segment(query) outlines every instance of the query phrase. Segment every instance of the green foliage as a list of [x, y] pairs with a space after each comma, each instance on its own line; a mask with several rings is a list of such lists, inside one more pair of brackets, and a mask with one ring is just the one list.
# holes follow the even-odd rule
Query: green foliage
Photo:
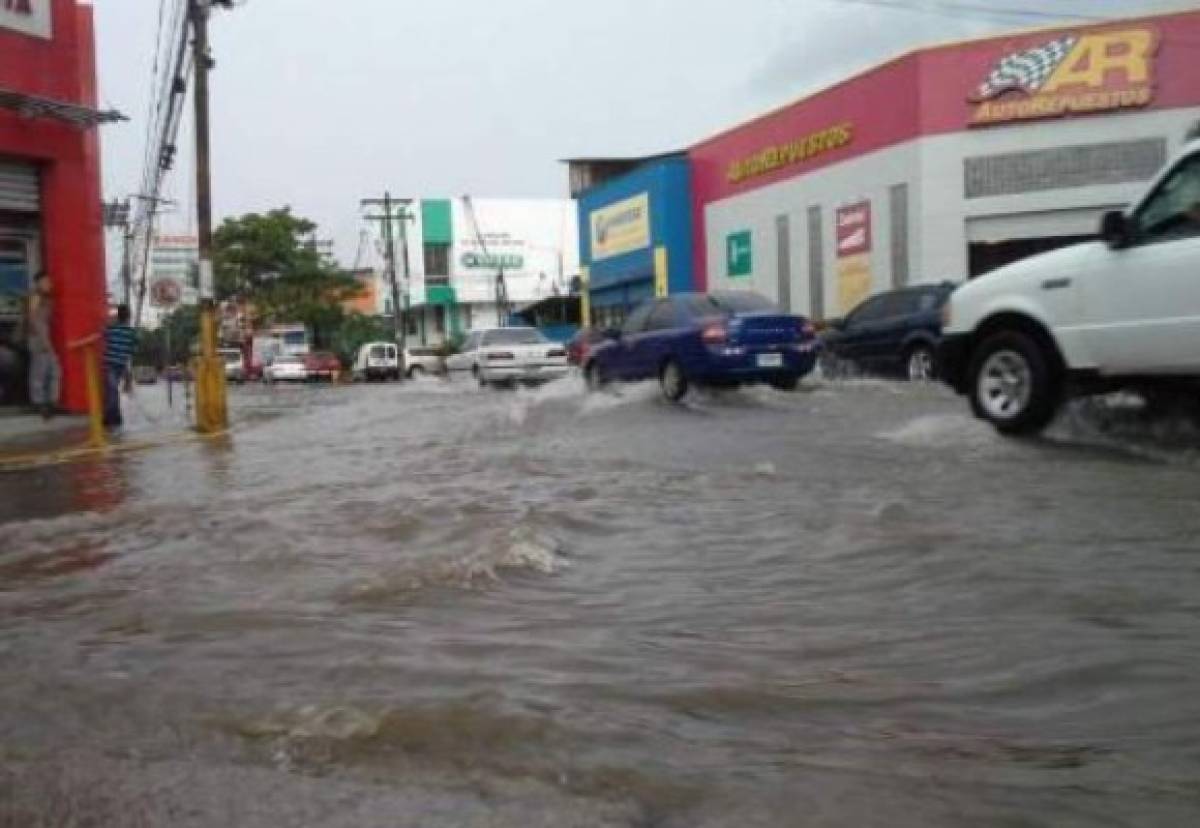
[[262, 214], [249, 214], [225, 220], [214, 234], [214, 264], [218, 299], [236, 298], [249, 302], [254, 309], [259, 325], [298, 322], [309, 326], [316, 349], [331, 349], [345, 315], [340, 303], [357, 295], [361, 289], [356, 280], [325, 260], [313, 242], [316, 223], [292, 214], [289, 207]]
[[371, 342], [391, 342], [394, 338], [394, 333], [390, 322], [380, 317], [368, 316], [357, 313], [349, 313], [344, 319], [333, 335], [329, 348], [336, 353], [345, 365], [351, 365], [362, 345]]
[[190, 357], [193, 343], [198, 342], [199, 330], [199, 309], [194, 306], [184, 306], [178, 308], [165, 318], [161, 326], [154, 330], [140, 330], [134, 358], [134, 365], [156, 367], [161, 369], [173, 364], [186, 364]]

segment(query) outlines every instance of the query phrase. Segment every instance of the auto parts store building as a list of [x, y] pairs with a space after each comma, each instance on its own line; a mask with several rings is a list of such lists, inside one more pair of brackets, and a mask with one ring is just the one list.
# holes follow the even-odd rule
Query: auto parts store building
[[1094, 237], [1103, 212], [1128, 205], [1180, 144], [1200, 116], [1200, 76], [1195, 71], [1200, 41], [1200, 11], [1119, 21], [1092, 27], [1046, 30], [921, 50], [904, 56], [701, 143], [691, 149], [696, 281], [709, 289], [747, 287], [776, 298], [785, 308], [820, 319], [843, 315], [870, 293], [912, 283], [962, 280], [1035, 253]]

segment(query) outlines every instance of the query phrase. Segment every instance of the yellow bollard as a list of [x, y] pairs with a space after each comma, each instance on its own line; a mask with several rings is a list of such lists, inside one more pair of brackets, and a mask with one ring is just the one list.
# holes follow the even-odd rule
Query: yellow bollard
[[84, 361], [88, 401], [89, 423], [89, 443], [93, 448], [100, 449], [106, 447], [107, 439], [103, 423], [103, 392], [101, 384], [99, 354], [96, 345], [93, 341], [84, 347]]

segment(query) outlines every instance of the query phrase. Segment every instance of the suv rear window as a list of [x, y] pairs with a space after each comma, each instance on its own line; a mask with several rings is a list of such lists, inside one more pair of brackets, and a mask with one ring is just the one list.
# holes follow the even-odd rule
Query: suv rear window
[[383, 359], [388, 357], [388, 346], [374, 346], [370, 349], [369, 358], [376, 359]]

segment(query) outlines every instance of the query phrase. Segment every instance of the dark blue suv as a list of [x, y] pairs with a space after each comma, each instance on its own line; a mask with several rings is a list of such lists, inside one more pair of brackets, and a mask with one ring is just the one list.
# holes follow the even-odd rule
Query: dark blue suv
[[766, 383], [787, 391], [796, 387], [799, 380], [813, 369], [819, 348], [813, 327], [805, 318], [784, 313], [771, 301], [749, 291], [720, 291], [705, 294], [685, 293], [646, 302], [633, 311], [620, 329], [606, 331], [606, 340], [592, 348], [583, 367], [589, 387], [594, 388], [610, 381], [634, 381], [658, 378], [665, 396], [674, 402], [682, 398], [691, 384], [720, 386]]
[[865, 300], [843, 319], [831, 320], [822, 335], [823, 344], [822, 367], [827, 374], [844, 374], [850, 369], [871, 373], [907, 376], [910, 380], [927, 380], [935, 377], [935, 356], [941, 333], [941, 309], [956, 286], [952, 283], [946, 283], [908, 287], [876, 295]]

